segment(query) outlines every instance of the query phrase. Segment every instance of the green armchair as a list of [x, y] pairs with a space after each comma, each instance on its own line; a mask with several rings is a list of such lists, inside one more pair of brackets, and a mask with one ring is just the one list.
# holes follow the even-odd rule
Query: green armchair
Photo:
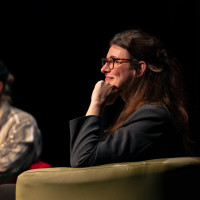
[[199, 191], [200, 189], [200, 157], [181, 157], [179, 158], [166, 158], [149, 160], [136, 162], [109, 164], [99, 166], [80, 168], [61, 167], [41, 169], [35, 169], [24, 172], [18, 176], [16, 187], [16, 200], [157, 200], [186, 199], [190, 200], [195, 199], [200, 199]]

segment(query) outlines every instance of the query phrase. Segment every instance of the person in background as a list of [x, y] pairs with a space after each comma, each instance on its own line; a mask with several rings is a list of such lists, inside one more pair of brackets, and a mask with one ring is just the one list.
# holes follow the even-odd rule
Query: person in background
[[[128, 162], [160, 158], [186, 156], [188, 149], [189, 134], [188, 115], [185, 106], [185, 100], [181, 70], [179, 62], [167, 53], [159, 39], [141, 30], [134, 29], [124, 31], [119, 33], [114, 36], [110, 43], [110, 47], [106, 58], [102, 59], [103, 63], [101, 71], [105, 76], [105, 80], [101, 80], [97, 82], [92, 93], [91, 100], [88, 110], [85, 116], [70, 120], [70, 162], [72, 167], [85, 167], [110, 163]], [[106, 106], [114, 104], [120, 96], [124, 102], [124, 107], [114, 122], [101, 133], [101, 123], [104, 119], [104, 112]]]
[[10, 73], [5, 65], [1, 59], [0, 62], [0, 184], [7, 183], [15, 183], [17, 176], [22, 172], [30, 168], [32, 164], [36, 163], [39, 161], [42, 149], [42, 139], [40, 130], [34, 117], [30, 114], [22, 110], [12, 106], [11, 96], [10, 93], [12, 84], [14, 80], [14, 76]]

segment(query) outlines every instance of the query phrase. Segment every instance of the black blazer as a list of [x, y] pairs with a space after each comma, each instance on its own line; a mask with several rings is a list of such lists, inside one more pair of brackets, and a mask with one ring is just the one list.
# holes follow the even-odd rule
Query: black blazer
[[183, 140], [176, 123], [175, 119], [163, 106], [146, 104], [135, 111], [119, 128], [119, 129], [112, 133], [104, 140], [100, 140], [100, 122], [101, 118], [97, 116], [86, 116], [79, 118], [70, 121], [70, 162], [72, 167], [84, 167], [109, 163], [123, 162], [127, 162], [151, 159], [169, 157], [184, 156], [184, 149]]

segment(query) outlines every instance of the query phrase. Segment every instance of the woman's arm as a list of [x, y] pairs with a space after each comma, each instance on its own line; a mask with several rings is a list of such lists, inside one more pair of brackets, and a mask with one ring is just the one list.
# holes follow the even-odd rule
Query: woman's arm
[[[112, 133], [103, 141], [99, 140], [100, 130], [100, 117], [94, 116], [88, 116], [80, 118], [70, 121], [71, 147], [71, 163], [72, 167], [83, 167], [101, 164], [126, 161], [131, 161], [136, 160], [144, 156], [148, 157], [148, 154], [158, 154], [162, 154], [162, 143], [158, 144], [158, 140], [162, 141], [163, 136], [169, 131], [176, 132], [175, 128], [170, 125], [169, 120], [169, 113], [160, 106], [144, 105], [138, 109], [135, 113], [131, 115], [123, 125], [116, 131]], [[155, 150], [159, 152], [150, 152], [147, 150], [156, 145], [159, 144], [159, 147], [159, 148]], [[164, 141], [167, 143], [169, 141]], [[163, 149], [165, 148], [163, 145]]]

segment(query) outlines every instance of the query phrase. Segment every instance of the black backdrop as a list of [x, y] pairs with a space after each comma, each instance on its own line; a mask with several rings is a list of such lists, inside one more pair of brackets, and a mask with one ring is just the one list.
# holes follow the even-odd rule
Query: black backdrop
[[94, 3], [78, 2], [66, 5], [59, 3], [50, 4], [47, 0], [35, 1], [30, 0], [23, 3], [17, 2], [0, 7], [1, 11], [0, 44], [0, 57], [15, 76], [15, 84], [13, 88], [13, 104], [31, 113], [37, 120], [43, 136], [43, 147], [42, 160], [48, 162], [54, 166], [69, 166], [69, 120], [84, 115], [89, 104], [91, 93], [95, 83], [104, 76], [100, 74], [101, 62], [101, 57], [106, 56], [108, 48], [108, 43], [115, 33], [126, 29], [135, 28], [141, 28], [159, 37], [164, 43], [169, 52], [180, 60], [183, 66], [184, 79], [186, 92], [188, 97], [188, 109], [190, 117], [190, 123], [193, 137], [197, 142], [195, 149], [196, 155], [200, 154], [200, 147], [197, 112], [200, 113], [199, 96], [200, 88], [197, 61], [197, 46], [196, 42], [197, 22], [195, 11], [194, 1], [189, 0], [149, 1], [129, 1], [104, 3], [96, 1]]

